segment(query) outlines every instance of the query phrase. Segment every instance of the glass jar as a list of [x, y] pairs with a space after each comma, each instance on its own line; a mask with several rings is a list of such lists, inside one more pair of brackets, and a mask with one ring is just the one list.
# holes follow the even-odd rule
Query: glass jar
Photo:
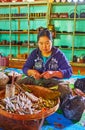
[[9, 98], [14, 96], [15, 94], [15, 85], [10, 84], [6, 84], [6, 86], [5, 97], [9, 97]]

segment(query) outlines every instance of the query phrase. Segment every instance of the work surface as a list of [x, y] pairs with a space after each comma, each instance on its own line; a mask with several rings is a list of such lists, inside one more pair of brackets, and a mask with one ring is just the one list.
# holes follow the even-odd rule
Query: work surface
[[50, 116], [45, 119], [44, 125], [43, 125], [41, 130], [85, 130], [85, 112], [83, 113], [80, 121], [79, 122], [75, 122], [68, 119], [64, 117], [64, 116], [61, 112], [57, 111], [57, 112]]
[[[41, 129], [42, 130], [85, 130], [85, 111], [84, 111], [80, 120], [81, 121], [75, 122], [64, 117], [65, 116], [61, 113], [63, 112], [59, 110], [50, 116], [46, 118], [45, 119], [44, 123]], [[73, 87], [72, 84], [73, 86], [73, 81], [78, 78], [85, 78], [85, 76], [79, 75], [73, 75], [70, 79], [66, 79], [64, 80], [69, 80], [70, 84], [71, 82], [71, 87]], [[12, 68], [8, 70], [10, 71], [14, 70], [12, 71], [18, 71], [16, 72], [22, 73], [20, 70], [14, 69], [13, 70]], [[3, 130], [1, 127], [0, 130]]]

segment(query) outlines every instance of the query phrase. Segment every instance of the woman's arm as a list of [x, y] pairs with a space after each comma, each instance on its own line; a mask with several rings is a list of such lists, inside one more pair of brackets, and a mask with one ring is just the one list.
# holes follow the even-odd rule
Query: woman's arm
[[36, 79], [40, 79], [41, 78], [41, 74], [36, 70], [32, 69], [28, 69], [27, 71], [27, 75], [30, 76], [34, 77]]
[[41, 76], [46, 79], [52, 78], [55, 77], [59, 78], [63, 78], [63, 73], [59, 71], [47, 71], [43, 73], [42, 74]]
[[35, 50], [28, 56], [27, 60], [24, 65], [22, 69], [24, 74], [28, 75], [27, 71], [30, 69], [33, 69], [34, 63], [35, 57], [36, 59], [36, 53], [35, 55], [36, 51]]
[[31, 76], [35, 78], [36, 79], [40, 79], [41, 75], [40, 74], [37, 70], [34, 70], [34, 66], [36, 57], [37, 55], [36, 54], [36, 50], [34, 50], [29, 56], [26, 62], [23, 67], [23, 69], [22, 69], [24, 73], [28, 76]]
[[63, 55], [59, 63], [59, 67], [58, 71], [62, 73], [63, 74], [63, 78], [70, 78], [72, 75], [72, 68], [67, 59], [64, 55]]
[[72, 69], [65, 55], [59, 50], [57, 52], [53, 57], [55, 59], [56, 59], [58, 66], [58, 68], [54, 71], [50, 70], [43, 73], [42, 76], [43, 77], [47, 79], [50, 78], [54, 77], [61, 78], [70, 78], [72, 74]]

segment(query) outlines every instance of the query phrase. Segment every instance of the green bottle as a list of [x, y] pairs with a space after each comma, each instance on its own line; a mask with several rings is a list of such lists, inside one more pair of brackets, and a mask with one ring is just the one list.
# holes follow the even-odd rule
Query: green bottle
[[78, 70], [78, 75], [80, 75], [80, 70]]

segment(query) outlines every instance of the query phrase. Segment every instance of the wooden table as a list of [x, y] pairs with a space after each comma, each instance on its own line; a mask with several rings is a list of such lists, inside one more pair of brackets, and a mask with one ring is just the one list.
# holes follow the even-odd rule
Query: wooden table
[[84, 75], [85, 75], [85, 63], [82, 63], [70, 62], [71, 65], [73, 70], [73, 74], [79, 75], [77, 74]]

